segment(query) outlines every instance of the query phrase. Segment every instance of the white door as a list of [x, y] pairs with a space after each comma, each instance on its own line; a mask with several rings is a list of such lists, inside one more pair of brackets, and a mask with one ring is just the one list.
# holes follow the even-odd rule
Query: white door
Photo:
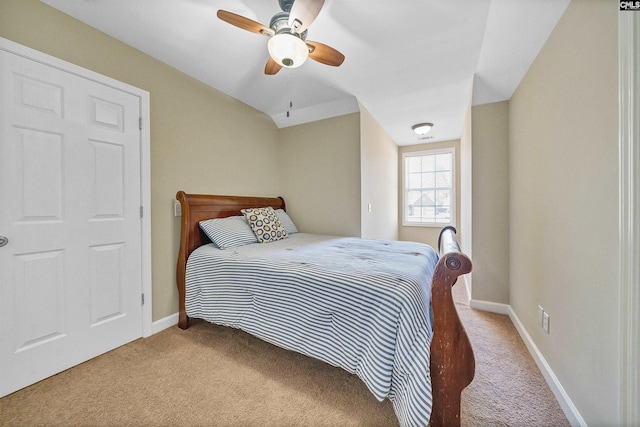
[[0, 235], [8, 240], [0, 249], [0, 397], [10, 393], [142, 336], [141, 221], [140, 132], [139, 128], [140, 102], [138, 97], [21, 56], [0, 50]]

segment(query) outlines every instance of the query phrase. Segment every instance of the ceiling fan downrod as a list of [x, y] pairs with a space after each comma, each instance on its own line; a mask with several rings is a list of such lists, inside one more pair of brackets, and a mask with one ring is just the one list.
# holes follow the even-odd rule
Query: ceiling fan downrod
[[282, 11], [287, 12], [287, 13], [291, 11], [292, 6], [294, 2], [294, 0], [278, 0], [279, 2], [280, 7]]

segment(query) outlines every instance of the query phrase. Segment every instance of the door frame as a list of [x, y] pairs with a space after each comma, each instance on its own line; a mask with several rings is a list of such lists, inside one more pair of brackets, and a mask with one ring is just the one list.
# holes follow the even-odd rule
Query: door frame
[[1, 37], [0, 38], [0, 49], [63, 71], [135, 96], [140, 99], [140, 117], [141, 121], [140, 148], [140, 165], [141, 227], [141, 289], [142, 319], [142, 337], [152, 336], [152, 304], [151, 229], [150, 142], [150, 96], [149, 92], [81, 67], [60, 59]]
[[640, 12], [620, 11], [618, 21], [619, 53], [619, 193], [620, 309], [620, 419], [622, 425], [638, 425], [640, 421], [640, 409], [638, 405], [640, 398], [640, 378], [637, 368], [640, 362], [640, 254], [640, 170]]

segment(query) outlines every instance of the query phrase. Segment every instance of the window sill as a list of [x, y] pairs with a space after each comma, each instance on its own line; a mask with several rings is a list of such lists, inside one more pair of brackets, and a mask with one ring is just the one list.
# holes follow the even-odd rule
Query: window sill
[[453, 226], [455, 225], [451, 222], [443, 223], [404, 223], [403, 221], [402, 226], [405, 227], [414, 227], [439, 228], [443, 228], [447, 226]]

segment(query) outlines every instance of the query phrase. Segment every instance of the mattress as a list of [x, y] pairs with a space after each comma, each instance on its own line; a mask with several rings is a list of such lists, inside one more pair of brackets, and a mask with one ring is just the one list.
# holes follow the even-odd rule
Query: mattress
[[209, 244], [196, 249], [188, 259], [186, 277], [186, 310], [188, 316], [243, 330], [275, 345], [307, 355], [342, 368], [358, 376], [379, 401], [388, 398], [392, 401], [400, 424], [408, 426], [427, 426], [430, 417], [432, 400], [429, 365], [432, 324], [430, 305], [430, 284], [438, 258], [431, 246], [418, 243], [347, 238], [297, 233], [286, 239], [266, 244], [256, 243], [223, 250]]

